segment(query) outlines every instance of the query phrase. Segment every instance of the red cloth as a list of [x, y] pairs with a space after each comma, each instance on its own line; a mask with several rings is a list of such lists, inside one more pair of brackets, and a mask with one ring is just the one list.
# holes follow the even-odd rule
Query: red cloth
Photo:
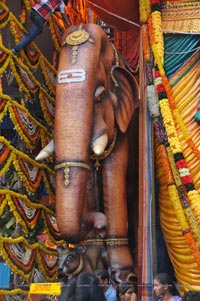
[[106, 0], [87, 0], [86, 2], [88, 7], [92, 9], [97, 16], [109, 26], [115, 27], [119, 30], [124, 31], [129, 30], [131, 29], [137, 31], [135, 32], [139, 32], [139, 0], [116, 0], [112, 1]]
[[127, 31], [119, 32], [121, 31], [115, 31], [114, 42], [114, 44], [119, 53], [121, 53], [126, 59], [128, 63], [132, 69], [132, 71], [135, 75], [138, 71], [139, 57], [139, 44], [140, 40], [139, 38], [139, 34], [137, 35], [134, 30], [131, 30]]
[[139, 50], [139, 34], [140, 30], [139, 13], [139, 0], [86, 0], [87, 6], [107, 25], [115, 28], [114, 43], [117, 49], [126, 59], [129, 64], [133, 70], [133, 73], [138, 74]]
[[32, 9], [36, 10], [41, 16], [43, 18], [46, 20], [49, 18], [52, 13], [60, 7], [63, 2], [62, 0], [50, 0], [45, 3], [41, 2], [42, 3], [37, 3], [32, 6]]

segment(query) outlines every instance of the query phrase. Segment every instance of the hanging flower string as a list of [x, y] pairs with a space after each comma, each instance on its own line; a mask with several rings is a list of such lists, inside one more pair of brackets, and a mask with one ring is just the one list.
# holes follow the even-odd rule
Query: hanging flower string
[[20, 294], [21, 295], [27, 296], [26, 295], [28, 294], [26, 290], [21, 289], [7, 290], [1, 290], [0, 288], [0, 296], [5, 296], [5, 297], [4, 301], [8, 300], [7, 299], [6, 296], [16, 296]]
[[[179, 113], [175, 102], [174, 101], [174, 100], [171, 88], [168, 80], [164, 71], [162, 74], [159, 68], [160, 76], [161, 76], [163, 85], [165, 88], [167, 95], [170, 108], [173, 114], [173, 117], [175, 117], [177, 121], [180, 125], [185, 139], [188, 144], [192, 149], [196, 156], [199, 161], [200, 159], [200, 149], [199, 151], [192, 140], [191, 136], [188, 133], [185, 126], [184, 127], [183, 121]], [[165, 70], [162, 67], [163, 71]]]
[[[7, 6], [4, 0], [0, 0], [0, 117], [2, 123], [7, 116], [13, 124], [13, 133], [15, 136], [12, 142], [10, 135], [6, 138], [2, 136], [0, 138], [1, 149], [0, 160], [0, 177], [2, 177], [2, 184], [4, 189], [0, 189], [0, 215], [3, 215], [6, 210], [9, 210], [13, 222], [12, 227], [20, 224], [21, 230], [21, 236], [8, 238], [0, 236], [0, 251], [5, 261], [12, 270], [26, 280], [30, 279], [36, 265], [43, 275], [46, 280], [55, 281], [57, 266], [57, 251], [45, 246], [40, 243], [33, 243], [32, 239], [38, 240], [34, 236], [33, 232], [37, 233], [37, 223], [41, 218], [44, 222], [44, 226], [45, 232], [53, 245], [59, 244], [63, 243], [56, 228], [50, 225], [51, 220], [55, 219], [54, 207], [55, 203], [55, 172], [53, 168], [52, 159], [47, 159], [47, 164], [38, 162], [34, 159], [37, 148], [46, 146], [51, 137], [51, 133], [48, 129], [53, 128], [55, 106], [56, 64], [56, 56], [55, 54], [54, 66], [46, 59], [34, 41], [25, 49], [20, 51], [20, 57], [13, 54], [11, 50], [6, 47], [2, 38], [1, 31], [5, 29], [10, 31], [15, 43], [19, 42], [27, 32], [23, 25], [25, 24], [27, 14], [29, 14], [31, 8], [29, 0], [23, 0], [20, 21], [14, 15]], [[62, 26], [60, 17], [54, 17], [49, 23], [52, 42], [58, 52], [60, 48], [61, 38], [64, 29]], [[2, 82], [2, 76], [4, 76], [10, 86], [9, 77], [10, 73], [14, 78], [15, 84], [18, 90], [16, 100], [4, 94]], [[28, 102], [33, 102], [37, 96], [40, 104], [46, 125], [38, 121], [27, 108]], [[4, 180], [9, 171], [13, 170], [20, 184], [21, 193], [14, 191], [9, 188], [8, 183]], [[6, 295], [27, 294], [27, 291], [19, 290], [0, 290], [0, 294]], [[34, 71], [38, 69], [41, 73], [46, 86], [44, 87], [38, 82]], [[76, 21], [85, 19], [80, 16], [80, 14], [74, 11], [74, 18], [70, 18], [76, 25]], [[46, 189], [48, 199], [44, 198], [40, 190], [40, 185]], [[21, 246], [26, 252], [19, 252]], [[81, 12], [86, 14], [86, 10]], [[46, 259], [51, 258], [51, 262]], [[18, 141], [14, 140], [17, 136]], [[18, 232], [13, 234], [20, 235]], [[35, 231], [30, 233], [31, 229]], [[17, 145], [17, 148], [12, 145]], [[10, 234], [6, 232], [5, 235]]]
[[[49, 23], [49, 27], [52, 38], [54, 42], [54, 44], [56, 51], [60, 51], [61, 44], [61, 40], [59, 38], [58, 34], [56, 33], [55, 26], [58, 26], [56, 25], [55, 24], [54, 18], [56, 17], [50, 17], [48, 21]], [[64, 34], [64, 31], [63, 32]]]
[[[47, 216], [54, 216], [55, 214], [53, 210], [46, 207], [42, 204], [37, 203], [33, 202], [25, 195], [6, 189], [0, 189], [2, 200], [1, 199], [0, 211], [1, 215], [6, 206], [8, 206], [12, 208], [16, 219], [17, 221], [25, 230], [27, 233], [27, 226], [34, 228], [36, 225], [37, 220], [38, 222], [38, 211], [42, 216], [46, 222], [46, 226], [48, 221], [46, 221]], [[31, 217], [27, 224], [25, 224], [25, 220], [27, 220], [28, 216], [23, 211], [24, 209], [20, 208], [17, 209], [19, 209], [18, 213], [14, 212], [16, 207], [22, 207], [24, 208], [26, 205], [27, 209], [29, 207], [33, 208], [35, 213]], [[61, 240], [57, 233], [56, 234], [57, 241]], [[19, 212], [21, 212], [21, 217], [19, 213]], [[51, 226], [51, 231], [53, 232], [52, 228]]]
[[[3, 119], [5, 115], [9, 112], [10, 116], [15, 128], [19, 134], [23, 139], [29, 148], [30, 149], [34, 149], [35, 145], [39, 142], [39, 139], [43, 139], [45, 142], [44, 146], [48, 143], [52, 136], [49, 132], [48, 134], [48, 129], [42, 125], [33, 117], [31, 115], [27, 110], [26, 108], [10, 98], [10, 97], [0, 93], [1, 101], [2, 106], [0, 110], [0, 116], [1, 120]], [[23, 121], [22, 123], [23, 115], [26, 116], [26, 117], [23, 124]], [[28, 128], [28, 125], [31, 124], [31, 128], [29, 132]], [[7, 100], [4, 103], [3, 99]], [[48, 111], [45, 113], [49, 115]], [[53, 122], [51, 121], [50, 125]], [[43, 101], [45, 102], [44, 98]], [[26, 123], [27, 120], [27, 125]]]
[[168, 137], [169, 144], [173, 154], [175, 163], [179, 173], [182, 183], [185, 187], [188, 194], [188, 198], [193, 209], [196, 217], [199, 222], [200, 208], [198, 205], [200, 202], [200, 197], [194, 186], [193, 181], [188, 168], [182, 152], [182, 148], [178, 138], [172, 114], [169, 105], [168, 98], [163, 98], [163, 94], [165, 97], [167, 96], [164, 85], [162, 83], [162, 79], [158, 69], [155, 73], [155, 86], [156, 84], [159, 99], [159, 103], [163, 119]]
[[[195, 188], [188, 168], [183, 155], [181, 145], [177, 135], [171, 110], [175, 110], [176, 106], [174, 102], [170, 86], [163, 67], [162, 58], [158, 49], [157, 44], [163, 44], [158, 42], [162, 37], [160, 36], [156, 44], [156, 37], [155, 39], [154, 29], [151, 29], [151, 33], [153, 37], [151, 38], [152, 48], [156, 62], [158, 66], [158, 69], [155, 73], [155, 83], [157, 90], [161, 112], [168, 137], [168, 139], [174, 158], [183, 185], [185, 186], [190, 203], [195, 215], [197, 222], [199, 222], [200, 207], [198, 205], [200, 202], [200, 197], [198, 192]], [[199, 265], [200, 263], [200, 255], [197, 247], [192, 237], [192, 233], [187, 229], [183, 229], [183, 233], [186, 237], [191, 249], [192, 249], [195, 257]], [[188, 215], [189, 221], [190, 219], [190, 224], [197, 235], [198, 226], [194, 225], [195, 219]], [[161, 26], [159, 23], [160, 19], [159, 18], [155, 24], [159, 24], [158, 27], [161, 28]], [[171, 193], [171, 200], [173, 200], [173, 196], [176, 195]], [[152, 5], [155, 9], [154, 3], [153, 1]], [[158, 1], [156, 1], [156, 5], [158, 5]], [[169, 108], [169, 102], [171, 106]], [[186, 207], [189, 207], [188, 203]], [[151, 25], [151, 22], [148, 23]]]
[[[154, 55], [157, 59], [158, 69], [155, 75], [156, 80], [155, 81], [157, 88], [158, 96], [160, 92], [160, 94], [162, 99], [162, 93], [166, 92], [167, 98], [160, 101], [159, 103], [160, 107], [161, 105], [162, 115], [166, 117], [166, 121], [168, 117], [170, 117], [170, 121], [168, 121], [168, 124], [172, 124], [172, 126], [168, 125], [168, 129], [170, 136], [172, 133], [172, 137], [170, 143], [170, 147], [172, 148], [174, 155], [180, 153], [181, 153], [180, 156], [183, 156], [181, 147], [176, 131], [173, 119], [173, 117], [170, 110], [169, 105], [170, 103], [170, 107], [175, 110], [176, 109], [176, 105], [174, 101], [173, 102], [173, 97], [169, 83], [164, 71], [163, 65], [160, 58], [158, 50], [156, 46], [156, 40], [154, 37], [154, 32], [151, 26], [152, 22], [149, 22], [150, 30], [150, 35], [152, 38], [151, 40], [152, 48]], [[191, 176], [189, 174], [189, 169], [183, 171], [180, 167], [179, 171], [182, 178], [182, 181], [184, 185], [188, 184], [192, 184], [192, 180]], [[152, 6], [154, 6], [156, 2], [157, 5], [159, 1], [152, 1]], [[186, 162], [184, 162], [184, 167], [186, 167]], [[176, 166], [179, 167], [179, 163], [177, 163]], [[165, 113], [165, 109], [166, 109], [168, 113]], [[187, 190], [191, 190], [191, 185], [189, 189]], [[155, 22], [156, 24], [160, 22]], [[194, 189], [193, 184], [192, 186]], [[177, 158], [176, 161], [178, 161]], [[160, 29], [160, 24], [159, 27]], [[163, 111], [162, 109], [163, 106]]]
[[[168, 138], [170, 146], [174, 159], [175, 165], [178, 170], [181, 181], [182, 184], [179, 188], [179, 192], [183, 184], [186, 189], [188, 198], [194, 213], [196, 220], [191, 213], [186, 215], [192, 228], [194, 233], [196, 234], [196, 239], [198, 236], [198, 227], [197, 222], [199, 222], [200, 206], [199, 208], [200, 198], [198, 191], [194, 187], [193, 181], [186, 163], [179, 140], [174, 123], [173, 117], [171, 111], [175, 110], [176, 106], [174, 102], [173, 97], [169, 83], [162, 66], [156, 47], [151, 47], [154, 51], [154, 55], [157, 59], [159, 69], [155, 73], [155, 82], [159, 99], [159, 103]], [[185, 229], [181, 228], [183, 229], [183, 233], [189, 245], [192, 250], [198, 264], [200, 263], [200, 254], [198, 248], [198, 243], [197, 246], [194, 240], [193, 240], [191, 231], [187, 228]], [[183, 192], [181, 195], [184, 200], [185, 207], [189, 208], [186, 197], [185, 200]], [[171, 200], [176, 201], [175, 194], [170, 191]], [[187, 209], [186, 213], [188, 213], [188, 209]]]
[[[174, 102], [172, 93], [170, 85], [165, 73], [163, 66], [163, 57], [164, 49], [163, 38], [161, 34], [162, 32], [161, 18], [160, 13], [158, 14], [153, 14], [153, 13], [148, 15], [148, 22], [149, 32], [152, 50], [154, 54], [155, 62], [157, 64], [162, 78], [163, 84], [167, 93], [169, 104], [172, 111], [174, 115], [173, 117], [178, 121], [176, 122], [180, 124], [182, 131], [186, 141], [193, 151], [197, 157], [198, 161], [200, 158], [200, 150], [198, 150], [193, 141], [186, 128], [178, 110], [175, 102]], [[154, 0], [156, 1], [152, 1], [152, 10], [156, 10], [158, 6], [159, 2], [159, 0]], [[157, 59], [159, 61], [156, 61], [156, 57]]]
[[[42, 163], [37, 162], [29, 156], [20, 151], [16, 149], [2, 136], [0, 136], [0, 143], [5, 145], [6, 146], [4, 151], [6, 154], [6, 160], [4, 160], [4, 164], [0, 171], [0, 176], [2, 176], [6, 171], [9, 167], [12, 162], [16, 168], [16, 170], [19, 174], [19, 178], [23, 179], [24, 184], [33, 191], [34, 191], [33, 187], [29, 185], [31, 184], [27, 181], [27, 177], [29, 178], [27, 173], [24, 168], [23, 170], [22, 163], [18, 160], [21, 158], [29, 164], [38, 168], [38, 169], [43, 171], [47, 169], [50, 174], [54, 174], [55, 172], [46, 165]], [[40, 182], [38, 177], [35, 184], [35, 185], [39, 187]], [[8, 148], [9, 152], [6, 151]]]
[[[57, 251], [44, 246], [40, 243], [29, 244], [23, 236], [14, 239], [12, 238], [2, 238], [0, 244], [0, 250], [2, 255], [4, 259], [12, 269], [13, 271], [22, 275], [24, 279], [29, 279], [34, 267], [32, 262], [36, 261], [38, 265], [39, 270], [43, 272], [43, 275], [47, 276], [49, 281], [54, 281], [57, 276], [56, 272], [56, 266], [57, 266], [56, 262], [52, 265], [47, 268], [47, 262], [41, 261], [41, 253], [44, 258], [46, 254], [58, 257], [57, 256]], [[15, 255], [15, 249], [17, 252], [17, 248], [15, 246], [23, 244], [29, 255], [26, 259], [26, 270], [24, 270], [24, 266], [23, 262], [20, 262], [19, 257]], [[51, 273], [53, 269], [54, 273]]]
[[[145, 63], [147, 82], [147, 99], [150, 112], [154, 125], [155, 133], [159, 146], [160, 153], [162, 154], [162, 162], [165, 173], [168, 177], [168, 192], [176, 214], [177, 218], [187, 242], [194, 255], [196, 261], [200, 266], [200, 253], [197, 247], [200, 245], [199, 232], [199, 227], [197, 223], [199, 220], [199, 193], [195, 190], [194, 185], [182, 153], [182, 149], [179, 140], [177, 136], [172, 114], [170, 109], [176, 109], [176, 106], [174, 102], [168, 80], [167, 80], [163, 66], [164, 50], [164, 45], [163, 41], [159, 0], [156, 0], [151, 2], [151, 7], [152, 13], [147, 15], [143, 10], [146, 5], [140, 5], [140, 9], [143, 23], [141, 27], [143, 46], [143, 51]], [[150, 56], [150, 48], [148, 38], [150, 38], [150, 41], [156, 63], [158, 67], [154, 74]], [[188, 198], [194, 211], [195, 217], [188, 203]], [[198, 243], [196, 244], [192, 236], [192, 232], [195, 236]], [[145, 20], [148, 21], [148, 29], [145, 25]], [[140, 4], [146, 2], [140, 0]], [[175, 173], [178, 168], [179, 174]], [[187, 224], [186, 215], [189, 222]], [[176, 202], [179, 198], [180, 202]], [[170, 96], [170, 101], [167, 101]], [[146, 15], [147, 20], [144, 19]], [[171, 108], [169, 106], [169, 102], [170, 102]], [[191, 226], [192, 231], [191, 233], [190, 229]], [[166, 92], [166, 86], [168, 92]]]
[[[165, 147], [168, 144], [165, 138], [164, 144], [160, 144], [159, 149], [162, 156], [162, 163], [167, 179], [169, 196], [174, 208], [177, 218], [182, 230], [184, 235], [187, 235], [187, 239], [190, 235], [191, 236], [190, 240], [187, 240], [191, 249], [192, 249], [197, 262], [200, 264], [200, 255], [197, 246], [200, 246], [200, 240], [199, 236], [200, 234], [200, 230], [194, 215], [191, 209], [188, 204], [186, 194], [180, 179], [180, 175], [176, 171], [176, 167], [174, 161], [173, 155], [169, 146]], [[191, 240], [194, 242], [192, 237], [192, 233], [193, 232], [198, 243], [196, 247], [194, 248], [195, 243], [191, 244]], [[188, 224], [186, 220], [185, 216], [186, 214], [189, 224]], [[161, 131], [165, 130], [162, 126]], [[190, 231], [189, 225], [191, 227], [192, 231]], [[182, 202], [177, 202], [178, 199]], [[163, 134], [162, 137], [166, 137]], [[184, 207], [184, 212], [183, 210]]]
[[21, 11], [21, 13], [19, 17], [20, 21], [20, 23], [24, 26], [26, 22], [26, 10], [23, 4]]
[[[195, 205], [196, 203], [200, 204], [200, 196], [196, 190], [194, 186], [193, 181], [186, 163], [184, 156], [182, 152], [182, 148], [178, 138], [173, 118], [169, 104], [169, 98], [170, 100], [172, 107], [174, 103], [169, 83], [165, 75], [161, 76], [160, 72], [158, 69], [155, 73], [155, 83], [159, 97], [159, 103], [164, 122], [168, 136], [169, 144], [170, 142], [170, 147], [173, 153], [175, 162], [176, 162], [176, 166], [179, 172], [183, 185], [185, 185], [190, 201], [190, 203], [194, 205], [197, 217], [200, 217], [200, 207]], [[191, 194], [196, 196], [195, 201], [194, 198], [190, 198]], [[163, 94], [165, 94], [167, 98], [163, 98]]]
[[[164, 43], [162, 31], [162, 24], [161, 15], [160, 0], [152, 0], [150, 1], [151, 5], [151, 11], [152, 23], [153, 33], [155, 44], [154, 44], [156, 49], [157, 57], [156, 55], [155, 60], [156, 60], [158, 56], [163, 66], [164, 60]], [[156, 61], [155, 62], [156, 64]]]
[[[29, 69], [34, 69], [38, 68], [38, 64], [34, 64], [37, 62], [38, 58], [39, 57], [43, 64], [40, 66], [47, 82], [48, 84], [50, 80], [48, 77], [48, 75], [46, 70], [43, 66], [47, 67], [45, 66], [49, 63], [48, 62], [39, 49], [33, 42], [35, 50], [35, 52], [33, 56], [30, 55], [28, 51], [27, 52], [27, 56], [25, 52], [26, 51], [21, 51], [22, 56], [22, 62], [21, 62], [20, 58], [15, 57], [15, 59], [19, 65], [21, 64], [24, 60], [25, 61], [24, 65], [28, 65]], [[9, 24], [10, 24], [10, 30], [15, 39], [16, 42], [19, 42], [21, 38], [22, 34], [22, 31], [24, 35], [26, 32], [23, 27], [14, 15], [10, 12], [9, 11], [9, 16], [4, 23], [0, 24], [0, 28], [2, 28]], [[6, 48], [0, 43], [1, 49], [6, 53], [12, 54], [13, 53]], [[0, 3], [0, 8], [4, 11], [8, 11], [8, 8], [1, 1]], [[56, 76], [56, 71], [53, 67], [53, 66], [49, 64], [48, 66], [49, 70], [54, 73], [54, 76]], [[51, 83], [50, 89], [52, 89], [52, 84]], [[55, 90], [54, 86], [53, 90]]]
[[[147, 23], [147, 18], [150, 12], [151, 12], [150, 1], [148, 0], [142, 0], [144, 1], [140, 1], [139, 9], [140, 15], [140, 22], [142, 26], [144, 24]], [[146, 49], [145, 47], [144, 50]]]

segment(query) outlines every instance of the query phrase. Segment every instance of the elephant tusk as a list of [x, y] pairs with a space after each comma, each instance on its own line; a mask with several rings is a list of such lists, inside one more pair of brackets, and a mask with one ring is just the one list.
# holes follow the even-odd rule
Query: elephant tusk
[[39, 153], [36, 157], [35, 160], [40, 161], [45, 159], [52, 155], [54, 152], [55, 151], [54, 140], [52, 139]]
[[92, 147], [93, 151], [96, 155], [101, 155], [104, 151], [107, 145], [108, 141], [108, 136], [109, 135], [105, 134], [103, 135], [98, 138], [92, 143]]

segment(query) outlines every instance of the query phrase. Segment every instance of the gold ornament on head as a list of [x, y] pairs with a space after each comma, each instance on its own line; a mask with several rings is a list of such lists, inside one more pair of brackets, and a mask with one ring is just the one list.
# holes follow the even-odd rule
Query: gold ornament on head
[[86, 30], [82, 29], [82, 23], [77, 30], [69, 34], [66, 38], [63, 44], [61, 45], [63, 46], [67, 44], [68, 45], [73, 46], [72, 49], [72, 63], [73, 65], [76, 61], [76, 60], [78, 53], [78, 45], [85, 43], [87, 41], [91, 42], [89, 43], [94, 43], [94, 41], [90, 36], [88, 32]]
[[65, 40], [68, 45], [76, 46], [81, 44], [89, 40], [90, 36], [89, 37], [89, 33], [82, 29], [83, 30], [78, 30], [72, 33], [66, 37], [66, 40]]

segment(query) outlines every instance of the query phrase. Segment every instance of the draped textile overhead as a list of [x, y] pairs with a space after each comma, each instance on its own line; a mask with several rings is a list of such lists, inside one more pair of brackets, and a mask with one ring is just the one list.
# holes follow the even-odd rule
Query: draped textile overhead
[[139, 18], [139, 0], [123, 0], [125, 1], [117, 0], [113, 1], [107, 0], [86, 0], [86, 5], [108, 26], [114, 27], [116, 29], [115, 34], [115, 44], [116, 48], [126, 59], [129, 65], [132, 69], [135, 74], [138, 70], [139, 44], [140, 21]]
[[119, 30], [124, 31], [132, 29], [135, 30], [136, 34], [139, 33], [139, 0], [122, 0], [124, 1], [118, 0], [113, 1], [105, 0], [87, 0], [86, 2], [88, 7], [92, 9], [99, 18], [109, 25], [115, 27]]

